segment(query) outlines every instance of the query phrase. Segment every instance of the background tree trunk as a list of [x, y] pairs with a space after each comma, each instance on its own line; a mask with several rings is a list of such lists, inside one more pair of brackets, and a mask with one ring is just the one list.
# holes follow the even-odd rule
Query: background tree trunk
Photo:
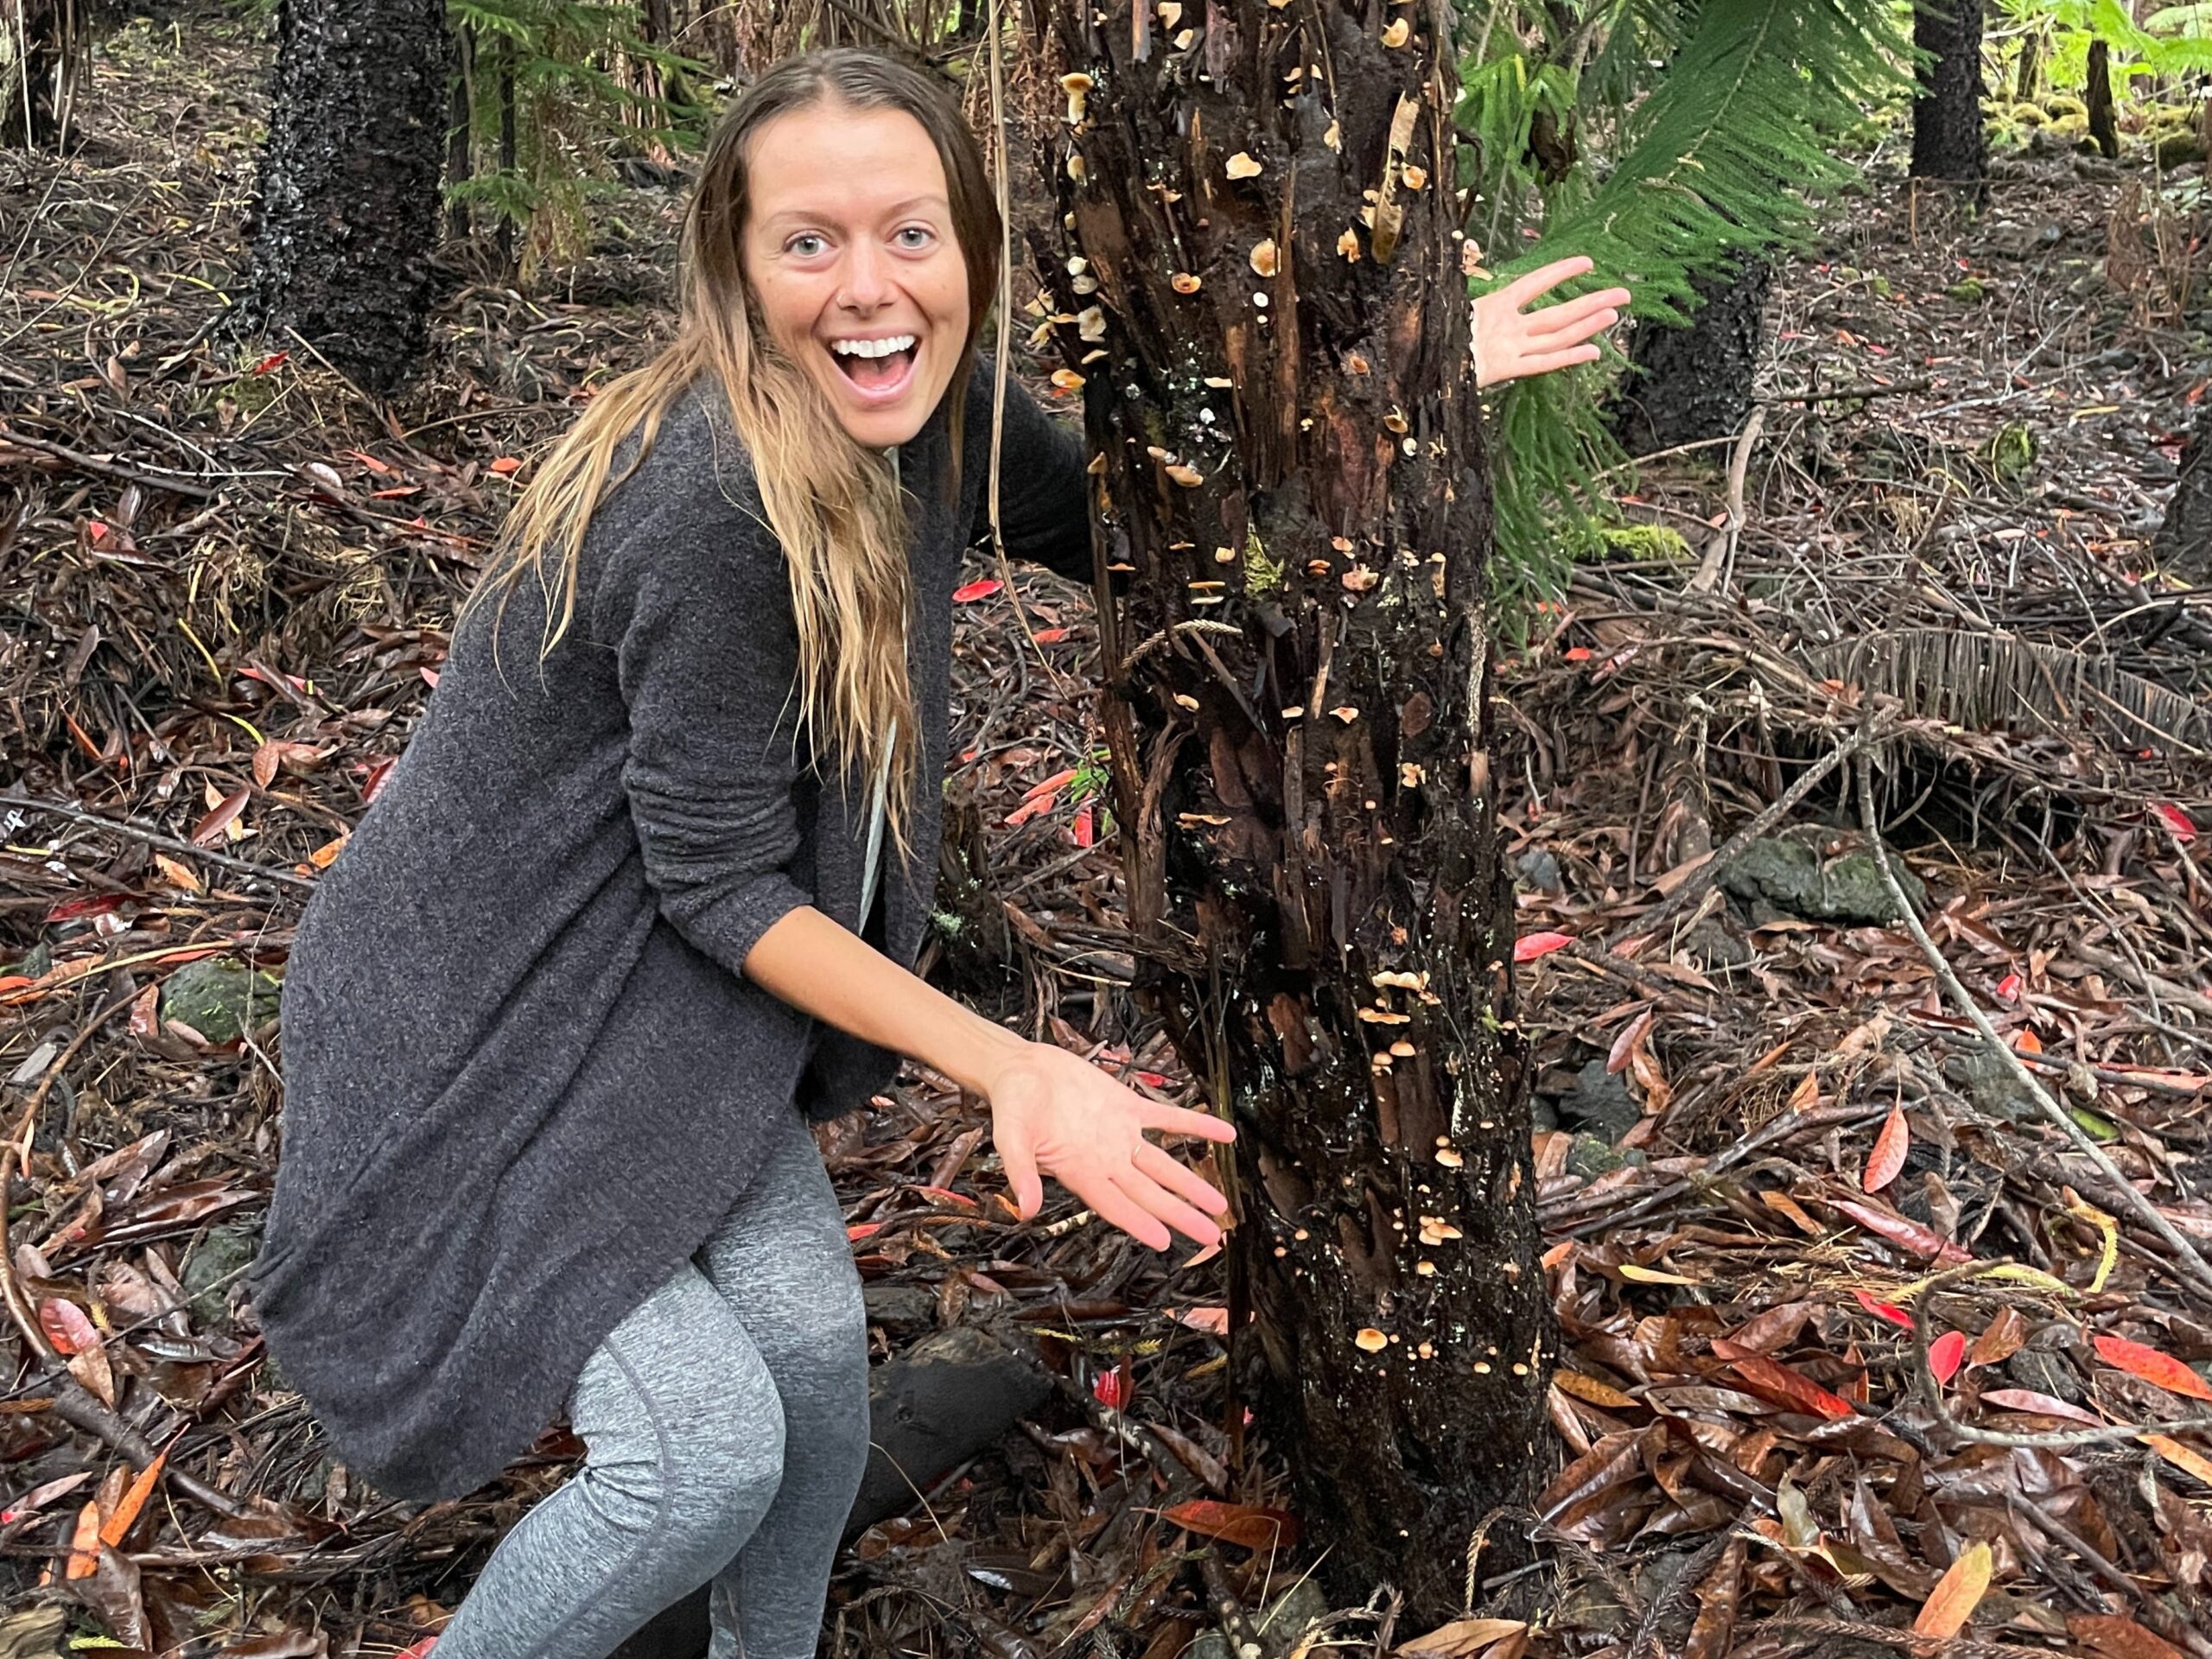
[[453, 55], [442, 0], [281, 0], [278, 16], [278, 52], [269, 132], [261, 159], [244, 323], [257, 332], [292, 327], [371, 391], [391, 389], [422, 353], [441, 218], [439, 185]]
[[1980, 50], [1985, 0], [1919, 0], [1914, 23], [1914, 42], [1934, 59], [1918, 70], [1921, 93], [1914, 105], [1910, 175], [1974, 186], [1978, 200], [1986, 191], [1986, 149], [1981, 105], [1984, 88]]
[[1276, 10], [1262, 0], [1208, 0], [1173, 13], [1054, 0], [1044, 8], [1057, 68], [1092, 77], [1079, 124], [1053, 157], [1077, 258], [1050, 257], [1060, 344], [1081, 373], [1104, 561], [1129, 572], [1123, 597], [1102, 607], [1106, 723], [1143, 982], [1198, 1078], [1240, 1127], [1230, 1312], [1260, 1423], [1294, 1471], [1307, 1528], [1332, 1546], [1323, 1571], [1336, 1595], [1361, 1598], [1383, 1580], [1408, 1592], [1409, 1620], [1440, 1619], [1460, 1607], [1471, 1539], [1488, 1529], [1487, 1574], [1526, 1529], [1494, 1519], [1528, 1499], [1545, 1473], [1544, 1388], [1555, 1344], [1538, 1255], [1528, 1119], [1506, 1005], [1512, 931], [1488, 753], [1485, 567], [1491, 531], [1458, 242], [1450, 56], [1425, 10], [1340, 0]]
[[1649, 318], [1637, 323], [1629, 347], [1631, 366], [1618, 389], [1613, 423], [1616, 435], [1631, 454], [1643, 454], [1737, 432], [1751, 409], [1753, 383], [1763, 343], [1764, 310], [1772, 276], [1772, 265], [1763, 257], [1751, 257], [1724, 278], [1693, 278], [1692, 286], [1702, 299], [1688, 327], [1671, 327]]
[[2117, 160], [2120, 151], [2113, 95], [2110, 73], [2110, 49], [2107, 42], [2099, 38], [2090, 43], [2087, 65], [2086, 93], [2087, 123], [2088, 131], [2105, 159]]

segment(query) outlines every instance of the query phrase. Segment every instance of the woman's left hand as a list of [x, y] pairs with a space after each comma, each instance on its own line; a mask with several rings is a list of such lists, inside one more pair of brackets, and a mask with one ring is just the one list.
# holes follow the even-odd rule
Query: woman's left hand
[[1542, 267], [1473, 302], [1473, 349], [1479, 385], [1489, 386], [1598, 359], [1601, 353], [1594, 338], [1618, 321], [1630, 296], [1626, 288], [1610, 289], [1524, 314], [1522, 308], [1559, 285], [1590, 270], [1594, 264], [1587, 256], [1573, 256]]

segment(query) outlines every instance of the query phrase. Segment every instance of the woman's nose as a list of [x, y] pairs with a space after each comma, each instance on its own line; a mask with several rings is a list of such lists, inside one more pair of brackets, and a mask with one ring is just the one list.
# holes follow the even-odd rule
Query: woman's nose
[[841, 300], [851, 308], [871, 311], [893, 297], [887, 264], [882, 250], [868, 238], [859, 238], [851, 245], [847, 258]]

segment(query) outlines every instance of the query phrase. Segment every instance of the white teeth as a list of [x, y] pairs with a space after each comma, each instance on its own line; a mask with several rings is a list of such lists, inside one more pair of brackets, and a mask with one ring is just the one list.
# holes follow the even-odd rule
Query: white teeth
[[901, 335], [878, 340], [839, 340], [831, 341], [831, 348], [836, 354], [869, 358], [880, 358], [912, 348], [916, 344], [916, 336]]

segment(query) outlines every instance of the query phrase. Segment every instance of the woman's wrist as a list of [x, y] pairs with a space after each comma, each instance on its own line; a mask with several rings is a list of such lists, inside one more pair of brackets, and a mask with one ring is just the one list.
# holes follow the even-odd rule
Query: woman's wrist
[[993, 1092], [993, 1084], [1001, 1067], [1030, 1046], [1026, 1039], [947, 999], [958, 1017], [950, 1020], [940, 1054], [915, 1056], [964, 1090], [988, 1099]]

